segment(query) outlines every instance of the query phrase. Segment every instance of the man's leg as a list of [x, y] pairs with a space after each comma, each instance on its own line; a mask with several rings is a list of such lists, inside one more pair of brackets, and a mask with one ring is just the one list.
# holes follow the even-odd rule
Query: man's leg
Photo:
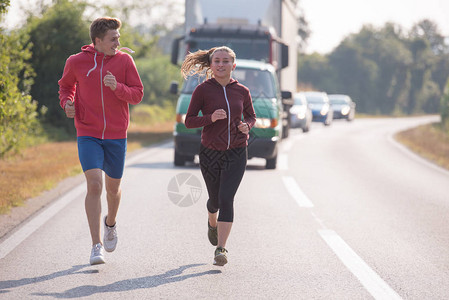
[[84, 173], [86, 178], [87, 186], [87, 194], [85, 200], [85, 208], [87, 216], [93, 245], [101, 243], [100, 231], [101, 221], [101, 204], [102, 182], [102, 169], [90, 169]]
[[121, 179], [112, 178], [105, 174], [105, 183], [107, 195], [108, 211], [106, 222], [107, 226], [114, 226], [116, 222], [116, 218], [121, 198], [121, 189], [120, 185], [121, 183]]

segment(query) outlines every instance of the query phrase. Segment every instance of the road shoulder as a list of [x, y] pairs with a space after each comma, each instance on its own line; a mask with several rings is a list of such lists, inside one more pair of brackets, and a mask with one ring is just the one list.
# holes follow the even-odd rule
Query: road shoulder
[[80, 174], [65, 179], [58, 183], [56, 187], [50, 190], [44, 192], [40, 195], [26, 200], [22, 206], [12, 208], [8, 214], [0, 215], [0, 242], [6, 238], [21, 224], [34, 216], [49, 205], [55, 200], [59, 198], [59, 197], [80, 184], [84, 183], [84, 174]]

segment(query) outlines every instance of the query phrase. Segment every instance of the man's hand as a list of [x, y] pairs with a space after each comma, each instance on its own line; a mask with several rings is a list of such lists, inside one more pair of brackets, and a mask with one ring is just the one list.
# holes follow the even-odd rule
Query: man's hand
[[238, 126], [238, 128], [242, 133], [247, 134], [249, 133], [249, 125], [248, 127], [247, 123], [243, 123], [241, 120], [240, 123]]
[[114, 91], [115, 90], [117, 86], [117, 82], [115, 76], [109, 71], [107, 71], [107, 75], [104, 77], [103, 81], [105, 85], [106, 86], [110, 88]]
[[75, 107], [72, 101], [68, 100], [65, 105], [64, 110], [68, 118], [74, 118], [75, 116]]
[[216, 122], [215, 121], [220, 119], [224, 119], [228, 116], [226, 116], [226, 111], [222, 109], [219, 109], [215, 111], [214, 112], [211, 117], [212, 122]]

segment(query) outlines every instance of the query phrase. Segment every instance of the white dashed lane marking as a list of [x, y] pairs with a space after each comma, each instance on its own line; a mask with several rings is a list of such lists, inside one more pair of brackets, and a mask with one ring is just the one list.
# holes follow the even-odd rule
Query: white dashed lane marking
[[363, 261], [344, 241], [341, 237], [331, 230], [318, 230], [319, 233], [323, 239], [343, 263], [358, 279], [361, 283], [375, 299], [402, 299], [386, 282]]
[[309, 199], [302, 191], [296, 182], [296, 181], [293, 177], [289, 176], [283, 176], [282, 178], [285, 185], [289, 193], [296, 201], [300, 207], [309, 208], [313, 207], [314, 206], [312, 202]]

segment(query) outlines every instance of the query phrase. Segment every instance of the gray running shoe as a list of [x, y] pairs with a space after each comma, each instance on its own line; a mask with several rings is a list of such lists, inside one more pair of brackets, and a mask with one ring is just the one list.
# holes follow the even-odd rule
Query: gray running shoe
[[104, 248], [107, 252], [113, 252], [116, 248], [117, 243], [118, 241], [116, 224], [112, 227], [107, 226], [106, 221], [107, 216], [105, 216], [104, 219], [104, 236], [103, 240]]
[[218, 242], [218, 238], [217, 227], [211, 227], [211, 226], [208, 220], [208, 237], [210, 242], [213, 246], [217, 246]]
[[101, 243], [97, 243], [92, 247], [90, 259], [90, 264], [92, 265], [101, 264], [105, 263], [104, 254], [104, 249], [102, 244]]
[[227, 255], [228, 251], [225, 248], [221, 247], [217, 247], [215, 251], [214, 265], [220, 266], [224, 266], [227, 262]]

